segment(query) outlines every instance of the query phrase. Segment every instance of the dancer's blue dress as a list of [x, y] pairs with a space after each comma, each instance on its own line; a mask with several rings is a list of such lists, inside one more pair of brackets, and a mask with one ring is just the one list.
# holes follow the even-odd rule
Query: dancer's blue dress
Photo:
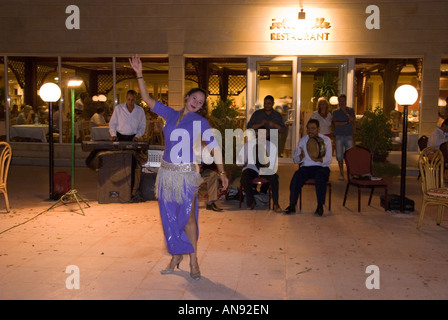
[[[194, 212], [197, 223], [199, 202], [197, 194], [199, 186], [202, 182], [197, 163], [201, 159], [196, 158], [193, 149], [194, 143], [201, 139], [203, 132], [211, 128], [207, 120], [198, 114], [190, 112], [183, 117], [180, 122], [176, 125], [180, 115], [183, 110], [177, 111], [157, 101], [155, 107], [151, 110], [166, 120], [164, 128], [165, 148], [161, 167], [158, 174], [156, 190], [163, 229], [168, 251], [173, 255], [193, 253], [194, 249], [184, 230], [190, 216], [194, 202]], [[204, 141], [211, 150], [217, 145], [217, 141], [212, 136], [210, 144], [204, 137]]]

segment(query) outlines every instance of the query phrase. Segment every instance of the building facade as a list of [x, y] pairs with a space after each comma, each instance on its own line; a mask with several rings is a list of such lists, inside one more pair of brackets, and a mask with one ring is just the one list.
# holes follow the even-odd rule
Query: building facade
[[[448, 44], [447, 31], [448, 1], [336, 0], [332, 1], [196, 0], [162, 1], [158, 0], [22, 1], [5, 0], [0, 3], [0, 96], [4, 111], [1, 135], [8, 141], [19, 144], [39, 143], [39, 140], [21, 140], [10, 128], [16, 124], [14, 118], [24, 105], [31, 105], [36, 115], [42, 114], [41, 124], [49, 108], [39, 99], [38, 90], [44, 82], [55, 82], [62, 90], [62, 99], [56, 104], [61, 115], [57, 120], [59, 134], [55, 141], [61, 145], [66, 143], [64, 124], [70, 117], [71, 93], [66, 81], [73, 76], [81, 77], [85, 83], [76, 90], [76, 100], [86, 92], [90, 98], [79, 116], [88, 119], [98, 106], [104, 106], [110, 113], [115, 104], [123, 102], [127, 89], [139, 89], [127, 59], [133, 54], [140, 54], [144, 63], [144, 75], [150, 94], [175, 108], [182, 108], [185, 93], [190, 87], [201, 86], [210, 92], [210, 106], [215, 107], [220, 99], [228, 100], [238, 112], [238, 125], [243, 129], [254, 110], [261, 107], [264, 96], [271, 94], [276, 99], [275, 106], [283, 115], [289, 131], [280, 139], [284, 159], [289, 159], [303, 131], [305, 121], [316, 108], [316, 102], [324, 89], [328, 98], [345, 92], [349, 106], [353, 106], [359, 119], [367, 111], [378, 107], [388, 112], [402, 109], [393, 99], [394, 90], [401, 84], [411, 84], [418, 89], [419, 99], [409, 110], [408, 149], [412, 152], [417, 151], [416, 138], [424, 134], [428, 135], [434, 130], [440, 113], [444, 116], [448, 87]], [[80, 129], [78, 141], [85, 139]]]

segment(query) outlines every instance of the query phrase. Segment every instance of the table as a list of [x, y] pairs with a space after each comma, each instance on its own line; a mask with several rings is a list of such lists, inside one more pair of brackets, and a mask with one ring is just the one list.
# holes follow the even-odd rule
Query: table
[[109, 131], [109, 127], [107, 126], [98, 126], [94, 127], [91, 127], [90, 133], [92, 141], [109, 140], [110, 136]]
[[49, 126], [46, 124], [32, 124], [28, 125], [14, 125], [10, 127], [10, 137], [17, 137], [30, 138], [40, 140], [43, 142], [47, 142], [47, 138], [46, 137], [49, 131]]
[[[414, 133], [408, 133], [407, 136], [407, 151], [417, 152], [418, 150], [418, 141], [419, 135]], [[402, 134], [400, 131], [399, 136], [399, 142], [401, 145], [402, 138]]]

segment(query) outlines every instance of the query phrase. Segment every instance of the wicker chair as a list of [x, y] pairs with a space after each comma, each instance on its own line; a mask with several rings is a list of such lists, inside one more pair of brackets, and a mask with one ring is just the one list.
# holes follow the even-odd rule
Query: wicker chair
[[434, 205], [438, 206], [438, 211], [436, 223], [440, 225], [442, 220], [444, 207], [448, 207], [448, 189], [444, 185], [443, 173], [444, 171], [444, 158], [440, 149], [432, 147], [427, 147], [420, 153], [418, 164], [421, 177], [422, 196], [423, 194], [422, 207], [418, 223], [416, 228], [420, 228], [422, 223], [426, 208], [429, 205]]
[[2, 192], [5, 198], [6, 209], [8, 213], [10, 210], [9, 200], [7, 190], [7, 181], [9, 170], [9, 168], [12, 156], [12, 150], [10, 145], [6, 142], [0, 142], [0, 192]]

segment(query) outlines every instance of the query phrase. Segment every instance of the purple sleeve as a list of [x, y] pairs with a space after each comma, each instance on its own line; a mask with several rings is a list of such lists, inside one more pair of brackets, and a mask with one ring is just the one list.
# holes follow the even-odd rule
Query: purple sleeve
[[172, 114], [176, 114], [176, 111], [170, 107], [169, 107], [165, 105], [159, 101], [156, 101], [154, 108], [150, 111], [152, 111], [166, 120], [168, 117], [174, 115]]

